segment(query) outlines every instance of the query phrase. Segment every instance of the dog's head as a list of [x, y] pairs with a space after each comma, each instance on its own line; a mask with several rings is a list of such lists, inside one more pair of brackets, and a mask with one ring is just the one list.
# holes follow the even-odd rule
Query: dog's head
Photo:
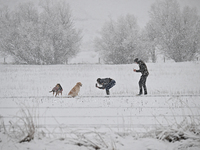
[[78, 82], [77, 85], [82, 86], [82, 83], [80, 82]]

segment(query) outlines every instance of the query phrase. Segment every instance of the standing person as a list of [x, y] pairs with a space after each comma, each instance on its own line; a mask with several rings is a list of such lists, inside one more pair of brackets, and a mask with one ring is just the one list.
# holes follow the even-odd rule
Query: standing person
[[[105, 79], [98, 78], [97, 80], [96, 87], [100, 89], [106, 89], [106, 94], [109, 95], [110, 95], [109, 89], [113, 87], [116, 83], [116, 81], [110, 78], [103, 78]], [[98, 86], [97, 83], [100, 85], [102, 86]]]
[[133, 71], [136, 72], [141, 72], [142, 75], [139, 81], [139, 88], [140, 90], [138, 95], [139, 95], [143, 94], [143, 92], [142, 87], [144, 89], [144, 95], [147, 95], [147, 93], [146, 80], [149, 74], [146, 64], [141, 60], [140, 60], [137, 58], [133, 61], [139, 65], [139, 70], [134, 69]]

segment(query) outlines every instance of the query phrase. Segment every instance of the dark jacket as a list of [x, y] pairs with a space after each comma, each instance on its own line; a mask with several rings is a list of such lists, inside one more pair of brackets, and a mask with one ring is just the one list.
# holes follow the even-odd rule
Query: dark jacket
[[97, 80], [100, 85], [101, 85], [103, 86], [98, 88], [103, 89], [105, 89], [107, 85], [108, 84], [114, 79], [108, 78], [100, 79], [100, 78]]
[[136, 72], [140, 72], [143, 74], [141, 75], [148, 76], [149, 74], [146, 64], [141, 60], [140, 60], [137, 62], [139, 66], [139, 70], [136, 70]]

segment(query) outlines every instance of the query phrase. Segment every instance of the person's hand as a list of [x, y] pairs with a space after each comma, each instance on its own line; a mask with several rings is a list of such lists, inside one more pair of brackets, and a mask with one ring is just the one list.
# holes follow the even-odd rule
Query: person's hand
[[136, 72], [136, 69], [133, 69], [134, 72]]
[[97, 83], [96, 82], [95, 86], [98, 87]]

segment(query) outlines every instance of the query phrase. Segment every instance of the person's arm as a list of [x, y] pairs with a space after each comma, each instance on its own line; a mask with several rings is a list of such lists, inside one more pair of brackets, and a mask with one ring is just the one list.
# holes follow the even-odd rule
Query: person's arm
[[139, 70], [134, 69], [135, 72], [144, 72], [145, 68], [145, 65], [141, 64], [139, 67]]
[[133, 71], [136, 72], [141, 72], [140, 68], [139, 70], [134, 69]]
[[96, 87], [100, 89], [105, 89], [105, 87], [103, 86], [101, 87], [97, 85], [97, 84], [96, 82]]
[[106, 89], [103, 87], [97, 87], [100, 89]]
[[134, 69], [135, 72], [141, 72], [141, 70], [138, 70]]

